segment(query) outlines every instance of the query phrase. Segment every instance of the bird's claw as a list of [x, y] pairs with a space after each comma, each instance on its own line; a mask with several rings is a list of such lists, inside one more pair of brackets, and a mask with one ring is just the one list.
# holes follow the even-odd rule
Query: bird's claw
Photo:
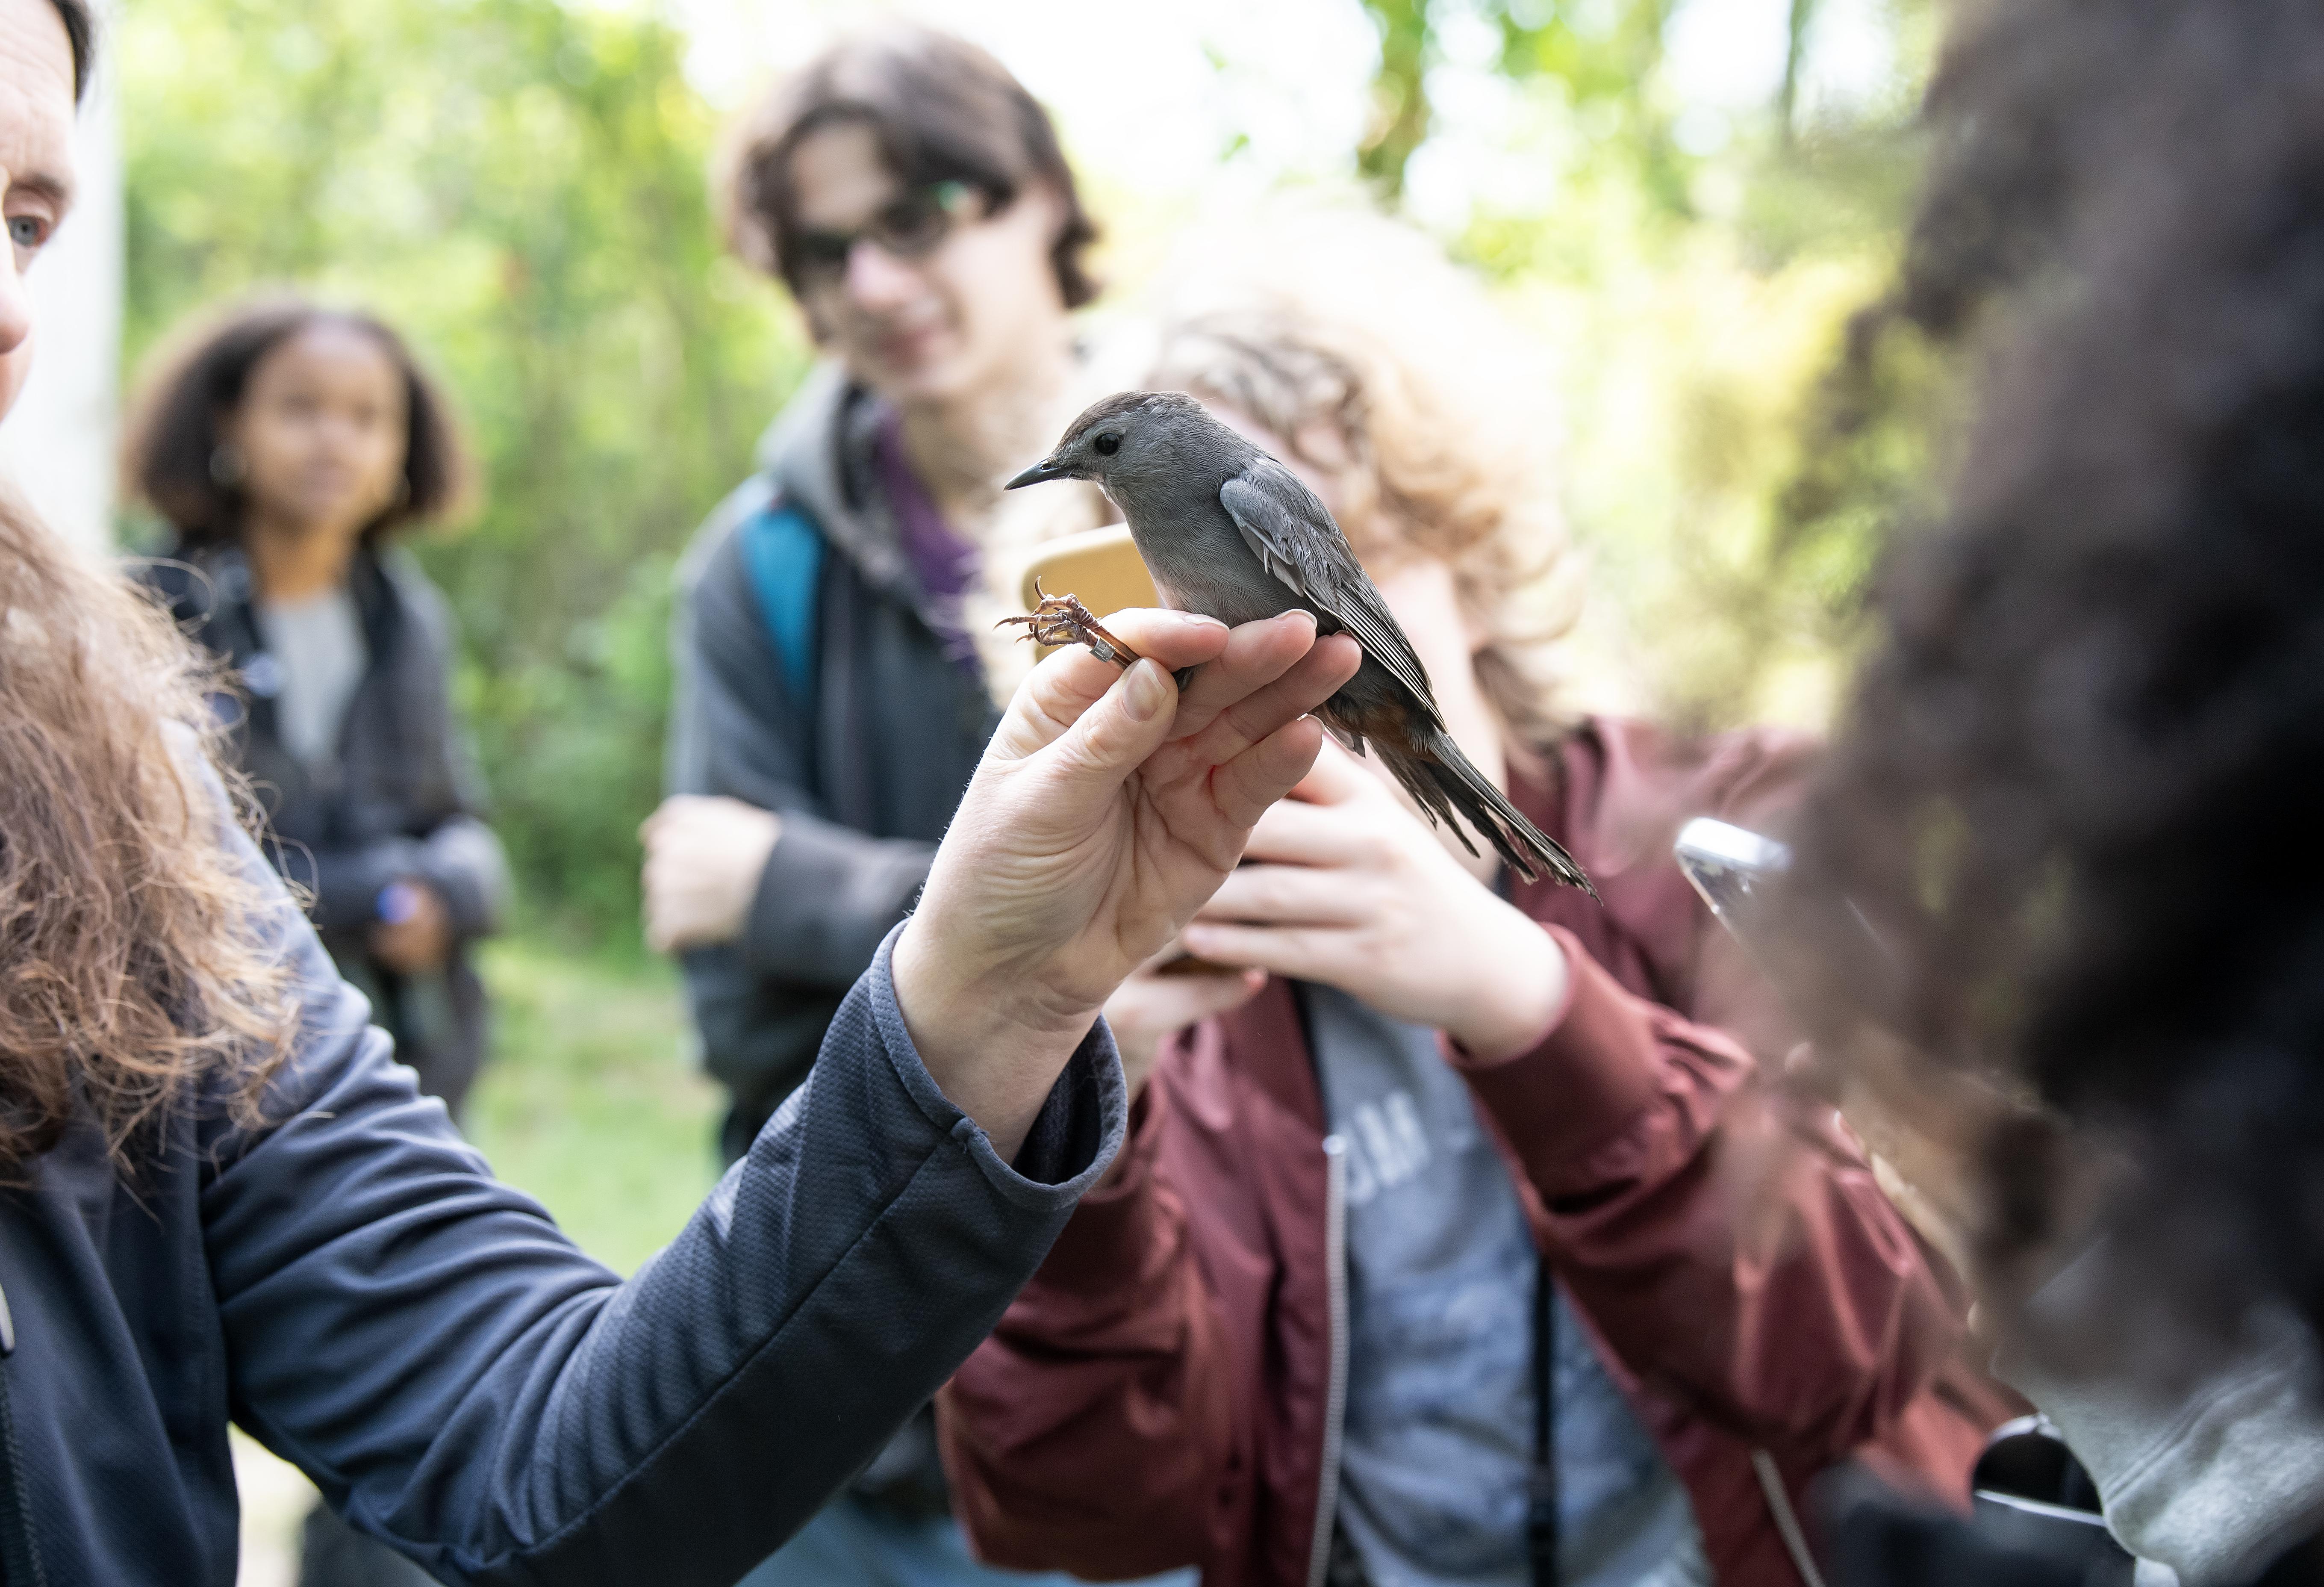
[[1142, 658], [1137, 650], [1109, 632], [1074, 595], [1049, 595], [1036, 578], [1035, 587], [1039, 603], [1035, 612], [1001, 619], [995, 626], [1022, 625], [1026, 632], [1019, 636], [1046, 646], [1056, 647], [1078, 643], [1086, 646], [1101, 660], [1113, 662], [1126, 670]]

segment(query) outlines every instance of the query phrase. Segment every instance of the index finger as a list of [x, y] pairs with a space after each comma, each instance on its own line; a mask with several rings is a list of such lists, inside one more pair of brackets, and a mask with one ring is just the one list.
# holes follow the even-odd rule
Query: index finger
[[[1000, 759], [1020, 759], [1047, 746], [1070, 728], [1126, 674], [1123, 666], [1102, 660], [1082, 645], [1063, 647], [1036, 668], [1012, 698], [989, 752]], [[1214, 618], [1160, 609], [1130, 609], [1108, 616], [1106, 629], [1143, 655], [1173, 671], [1212, 660], [1228, 647], [1230, 631]]]
[[[1278, 678], [1260, 687], [1231, 693], [1222, 687], [1212, 697], [1218, 706], [1207, 725], [1183, 739], [1187, 752], [1198, 763], [1220, 764], [1230, 761], [1286, 724], [1321, 706], [1356, 672], [1361, 662], [1360, 647], [1344, 634], [1319, 638]], [[1296, 614], [1246, 627], [1255, 628], [1296, 623]], [[1204, 674], [1226, 671], [1222, 662], [1204, 669]]]
[[1247, 859], [1304, 865], [1326, 866], [1346, 863], [1358, 851], [1367, 828], [1336, 807], [1303, 802], [1296, 798], [1288, 798], [1268, 809], [1255, 824], [1246, 852]]
[[1263, 681], [1273, 681], [1311, 652], [1319, 637], [1314, 614], [1298, 608], [1271, 618], [1243, 623], [1231, 630], [1227, 647], [1217, 661], [1203, 666], [1187, 682], [1181, 697], [1173, 736], [1190, 737], [1203, 733], [1223, 713], [1252, 693], [1251, 673], [1264, 673]]

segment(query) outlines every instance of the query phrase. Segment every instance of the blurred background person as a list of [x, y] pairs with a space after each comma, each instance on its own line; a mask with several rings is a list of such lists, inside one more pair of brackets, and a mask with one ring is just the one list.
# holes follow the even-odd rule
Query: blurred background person
[[[805, 1077], [841, 1000], [918, 894], [930, 861], [998, 718], [961, 609], [1001, 480], [1048, 443], [1073, 393], [1076, 351], [1070, 312], [1094, 295], [1084, 257], [1095, 235], [1046, 113], [997, 60], [958, 38], [895, 22], [834, 47], [776, 89], [735, 131], [724, 197], [734, 245], [788, 288], [826, 359], [765, 438], [761, 467], [706, 523], [685, 563], [674, 641], [679, 677], [668, 754], [669, 798], [645, 825], [644, 909], [650, 943], [680, 954], [706, 1064], [732, 1096], [720, 1141], [731, 1160]], [[986, 1581], [953, 1522], [929, 1415], [924, 1413], [819, 1519], [751, 1579], [754, 1584]]]
[[510, 883], [450, 692], [456, 642], [442, 596], [394, 537], [446, 513], [461, 495], [460, 448], [447, 402], [397, 334], [371, 316], [287, 298], [259, 302], [189, 328], [150, 373], [125, 448], [124, 480], [171, 534], [146, 576], [196, 640], [231, 667], [244, 696], [235, 721], [235, 756], [266, 803], [274, 864], [310, 897], [309, 911], [340, 970], [365, 996], [423, 1088], [457, 1115], [485, 1056], [485, 1001], [468, 950], [499, 926]]
[[[2292, 0], [2037, 0], [1960, 10], [1929, 98], [1936, 158], [1894, 297], [1855, 341], [1861, 380], [1890, 340], [1915, 332], [1965, 350], [1979, 374], [1977, 412], [1941, 516], [1897, 543], [1875, 589], [1877, 634], [1800, 835], [1785, 968], [1813, 993], [1824, 1077], [1868, 1130], [1894, 1139], [1969, 1231], [2003, 1372], [2049, 1414], [2083, 1462], [2143, 1584], [2324, 1581], [2324, 1416], [2316, 1336], [2324, 1311], [2324, 865], [2313, 793], [2324, 770], [2324, 10]], [[1942, 1529], [1886, 1528], [1858, 1515], [1854, 1566], [1868, 1583], [1994, 1578]]]
[[[152, 371], [126, 447], [127, 484], [163, 519], [171, 538], [143, 573], [191, 635], [231, 669], [231, 747], [268, 813], [268, 855], [308, 899], [309, 912], [341, 974], [364, 993], [426, 1093], [440, 1097], [456, 1119], [487, 1052], [487, 1003], [471, 949], [497, 927], [507, 901], [507, 870], [498, 840], [483, 820], [484, 792], [450, 697], [456, 641], [442, 595], [392, 537], [445, 514], [461, 492], [461, 454], [447, 401], [392, 329], [368, 315], [284, 298], [245, 306], [188, 329]], [[394, 1587], [428, 1579], [414, 1565], [316, 1505], [302, 1533], [304, 1587]]]
[[150, 373], [124, 452], [126, 484], [161, 518], [169, 538], [144, 575], [194, 637], [230, 667], [241, 690], [232, 737], [238, 763], [266, 801], [274, 863], [310, 898], [309, 911], [343, 973], [368, 997], [404, 1061], [456, 1116], [486, 1053], [486, 1005], [470, 949], [497, 927], [508, 898], [501, 846], [482, 818], [484, 792], [451, 698], [456, 640], [442, 596], [394, 538], [451, 510], [462, 491], [461, 453], [447, 401], [394, 331], [371, 316], [284, 298], [254, 303], [189, 328]]
[[958, 39], [897, 23], [836, 47], [777, 89], [734, 134], [724, 195], [735, 246], [789, 288], [826, 359], [765, 438], [761, 467], [705, 525], [686, 563], [675, 641], [680, 682], [668, 754], [672, 798], [646, 826], [645, 909], [650, 940], [681, 954], [707, 1065], [733, 1095], [724, 1137], [730, 1157], [802, 1077], [839, 997], [912, 898], [994, 719], [958, 605], [977, 563], [976, 536], [1015, 460], [1045, 444], [1075, 366], [1071, 311], [1094, 293], [1083, 257], [1094, 235], [1045, 114], [997, 61]]
[[1968, 1465], [2002, 1408], [1950, 1373], [1963, 1304], [1947, 1267], [1919, 1242], [1844, 1131], [1784, 1108], [1762, 1078], [1789, 1047], [1788, 1021], [1671, 862], [1676, 828], [1693, 815], [1776, 825], [1795, 801], [1813, 746], [1797, 734], [1756, 729], [1699, 739], [1572, 710], [1560, 696], [1559, 643], [1576, 617], [1575, 581], [1527, 369], [1475, 287], [1414, 233], [1353, 217], [1310, 217], [1219, 245], [1250, 272], [1182, 288], [1147, 383], [1189, 392], [1299, 470], [1335, 513], [1425, 662], [1455, 738], [1592, 876], [1604, 898], [1513, 880], [1424, 825], [1376, 766], [1331, 747], [1294, 799], [1263, 817], [1240, 869], [1180, 940], [1201, 961], [1134, 976], [1107, 1006], [1139, 1099], [1129, 1147], [1019, 1301], [940, 1398], [965, 1520], [991, 1558], [1110, 1575], [1196, 1563], [1206, 1582], [1792, 1583], [1816, 1579], [1797, 1518], [1805, 1483], [1858, 1452], [1935, 1498], [1966, 1506]]

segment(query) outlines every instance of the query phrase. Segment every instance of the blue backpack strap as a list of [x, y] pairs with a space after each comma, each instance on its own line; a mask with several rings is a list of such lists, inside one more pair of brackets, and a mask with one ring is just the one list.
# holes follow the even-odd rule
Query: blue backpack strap
[[826, 551], [825, 542], [812, 520], [798, 508], [778, 500], [752, 515], [741, 529], [742, 552], [788, 691], [802, 712], [810, 709], [816, 697], [817, 650], [816, 616], [821, 571]]

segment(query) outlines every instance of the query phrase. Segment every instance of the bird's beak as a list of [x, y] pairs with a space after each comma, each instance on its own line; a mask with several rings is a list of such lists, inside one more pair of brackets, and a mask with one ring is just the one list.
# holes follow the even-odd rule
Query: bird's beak
[[1069, 470], [1053, 456], [1025, 470], [1008, 482], [1003, 488], [1010, 490], [1068, 476]]

